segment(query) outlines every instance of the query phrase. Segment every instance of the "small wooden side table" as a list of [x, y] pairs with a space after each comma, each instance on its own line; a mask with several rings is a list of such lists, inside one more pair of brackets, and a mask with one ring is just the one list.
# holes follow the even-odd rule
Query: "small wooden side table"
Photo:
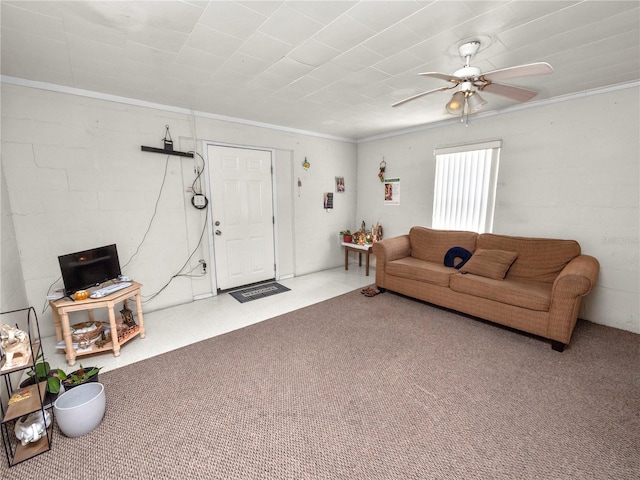
[[348, 266], [349, 252], [352, 251], [357, 252], [359, 256], [359, 266], [362, 266], [362, 254], [364, 253], [366, 256], [366, 276], [369, 276], [370, 258], [369, 258], [372, 251], [372, 244], [366, 244], [362, 245], [350, 243], [342, 242], [341, 244], [345, 249], [345, 270], [348, 270]]
[[[140, 290], [142, 285], [132, 281], [132, 285], [102, 298], [80, 300], [76, 301], [65, 298], [48, 301], [52, 309], [57, 341], [65, 340], [65, 351], [67, 362], [71, 367], [75, 364], [76, 357], [111, 350], [116, 357], [120, 355], [120, 346], [138, 335], [142, 338], [146, 337], [141, 303]], [[93, 310], [107, 307], [109, 320], [111, 340], [101, 347], [94, 345], [88, 350], [79, 352], [74, 349], [69, 320], [69, 312], [88, 311], [89, 321], [94, 321]], [[130, 297], [135, 297], [138, 321], [138, 330], [127, 336], [124, 340], [118, 341], [118, 335], [114, 307], [119, 302], [123, 301], [125, 308]]]

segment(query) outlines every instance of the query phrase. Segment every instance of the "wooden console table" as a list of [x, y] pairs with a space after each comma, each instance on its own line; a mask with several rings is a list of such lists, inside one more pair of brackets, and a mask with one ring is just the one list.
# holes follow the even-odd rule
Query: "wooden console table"
[[[67, 361], [70, 366], [74, 366], [76, 357], [111, 350], [116, 357], [120, 355], [120, 346], [138, 335], [142, 338], [146, 337], [141, 304], [140, 289], [142, 285], [133, 281], [131, 286], [101, 298], [81, 300], [76, 301], [65, 298], [48, 301], [52, 309], [57, 341], [65, 340], [65, 352]], [[94, 321], [93, 310], [107, 307], [109, 320], [111, 340], [101, 347], [94, 344], [90, 350], [79, 352], [74, 349], [69, 320], [69, 312], [88, 311], [89, 321]], [[114, 310], [114, 306], [121, 301], [127, 307], [128, 299], [135, 296], [138, 321], [138, 330], [133, 332], [124, 339], [119, 342]]]
[[362, 266], [362, 254], [364, 253], [366, 256], [366, 276], [369, 276], [370, 258], [369, 258], [372, 251], [372, 244], [366, 244], [362, 245], [350, 243], [342, 242], [342, 246], [345, 247], [345, 270], [348, 270], [348, 261], [349, 251], [353, 251], [358, 253], [359, 257], [359, 266]]

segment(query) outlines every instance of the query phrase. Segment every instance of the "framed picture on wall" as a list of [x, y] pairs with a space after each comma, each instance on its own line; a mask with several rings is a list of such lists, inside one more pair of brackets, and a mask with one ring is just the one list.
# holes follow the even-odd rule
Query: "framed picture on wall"
[[385, 179], [384, 188], [384, 205], [400, 205], [400, 178], [395, 178], [393, 179]]
[[339, 193], [344, 193], [345, 191], [345, 186], [344, 177], [335, 177], [336, 188], [336, 192]]

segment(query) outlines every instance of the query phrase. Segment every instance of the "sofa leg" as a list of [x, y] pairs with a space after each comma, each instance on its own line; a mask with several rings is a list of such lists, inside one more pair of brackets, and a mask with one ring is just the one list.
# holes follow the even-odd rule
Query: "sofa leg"
[[551, 346], [553, 350], [559, 352], [563, 352], [564, 348], [565, 348], [565, 344], [561, 342], [553, 340], [551, 340]]

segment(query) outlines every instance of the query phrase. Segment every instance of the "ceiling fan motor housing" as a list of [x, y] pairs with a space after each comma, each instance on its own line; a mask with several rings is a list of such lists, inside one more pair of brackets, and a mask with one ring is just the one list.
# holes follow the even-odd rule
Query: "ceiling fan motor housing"
[[480, 42], [476, 40], [477, 41], [472, 41], [462, 44], [459, 48], [459, 52], [460, 56], [464, 58], [469, 57], [475, 55], [478, 51], [480, 47]]
[[466, 66], [454, 72], [454, 76], [463, 80], [470, 80], [472, 81], [481, 75], [481, 71], [479, 67], [470, 66]]

